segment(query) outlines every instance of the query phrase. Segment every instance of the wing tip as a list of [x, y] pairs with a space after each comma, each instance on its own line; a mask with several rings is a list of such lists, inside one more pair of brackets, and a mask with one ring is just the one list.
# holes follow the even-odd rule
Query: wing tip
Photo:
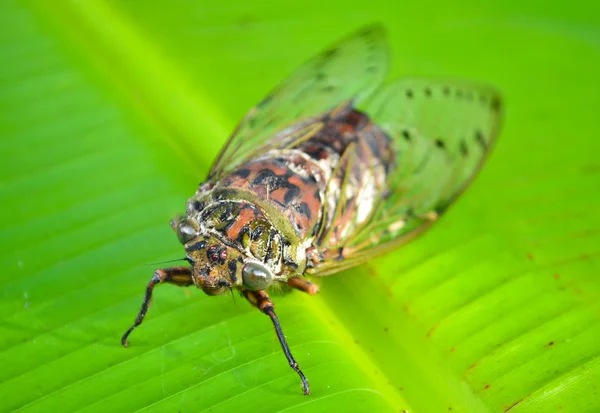
[[384, 24], [379, 21], [374, 21], [361, 27], [358, 31], [359, 34], [364, 35], [375, 35], [385, 37], [387, 37], [387, 31]]
[[337, 41], [335, 47], [354, 40], [366, 40], [370, 43], [379, 45], [386, 50], [390, 48], [387, 43], [387, 30], [384, 24], [378, 21], [375, 21], [362, 26], [361, 25], [358, 29]]

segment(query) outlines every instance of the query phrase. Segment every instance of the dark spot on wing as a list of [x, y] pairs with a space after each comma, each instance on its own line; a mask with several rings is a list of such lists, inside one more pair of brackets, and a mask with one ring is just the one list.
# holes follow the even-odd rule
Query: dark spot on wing
[[487, 149], [487, 143], [483, 134], [480, 130], [477, 130], [475, 133], [475, 138], [477, 142], [481, 145], [484, 150]]
[[492, 101], [490, 106], [492, 110], [497, 111], [495, 112], [499, 111], [499, 110], [501, 106], [501, 102], [499, 98], [498, 97], [494, 97]]
[[432, 92], [430, 88], [425, 88], [424, 92], [426, 97], [430, 97], [432, 96]]
[[406, 90], [406, 94], [407, 98], [411, 99], [414, 95], [413, 91], [411, 89], [407, 89], [409, 90]]
[[370, 36], [374, 31], [374, 26], [370, 26], [361, 30], [360, 35], [363, 36]]
[[461, 153], [464, 157], [468, 156], [468, 147], [464, 139], [463, 138], [460, 142], [459, 147]]
[[438, 216], [440, 216], [445, 213], [449, 206], [449, 204], [445, 203], [447, 204], [440, 204], [434, 207], [433, 210]]
[[407, 141], [411, 141], [411, 136], [408, 130], [406, 130], [406, 129], [402, 131], [402, 135], [405, 140]]
[[440, 139], [436, 139], [435, 142], [435, 144], [438, 148], [445, 149], [445, 143]]
[[450, 92], [450, 91], [449, 87], [445, 86], [443, 89], [443, 93], [445, 96], [449, 96]]

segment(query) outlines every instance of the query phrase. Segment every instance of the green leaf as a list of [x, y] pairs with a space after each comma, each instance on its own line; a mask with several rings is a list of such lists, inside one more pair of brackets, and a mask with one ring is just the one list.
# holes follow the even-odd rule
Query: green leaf
[[[234, 0], [224, 3], [183, 0], [169, 2], [79, 1], [34, 2], [6, 0], [0, 6], [0, 184], [1, 214], [0, 410], [39, 411], [277, 411], [544, 412], [600, 412], [600, 170], [597, 128], [600, 15], [597, 5], [513, 1], [496, 4], [398, 2], [378, 0], [361, 5], [345, 2], [259, 3]], [[374, 20], [388, 26], [394, 54], [394, 75], [464, 77], [493, 83], [505, 93], [507, 121], [495, 152], [474, 185], [426, 235], [393, 253], [355, 269], [319, 280], [322, 292], [315, 298], [296, 293], [275, 297], [278, 313], [293, 353], [311, 382], [312, 396], [302, 396], [298, 378], [287, 365], [268, 319], [239, 298], [204, 296], [200, 291], [160, 286], [145, 322], [132, 336], [128, 350], [118, 341], [137, 313], [147, 281], [160, 262], [182, 257], [183, 252], [167, 222], [193, 193], [228, 135], [244, 112], [303, 61], [342, 36]]]

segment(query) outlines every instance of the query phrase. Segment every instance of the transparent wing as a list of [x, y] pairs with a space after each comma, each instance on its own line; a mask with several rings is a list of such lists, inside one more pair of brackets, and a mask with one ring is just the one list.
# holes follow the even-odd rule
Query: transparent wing
[[419, 234], [435, 221], [462, 192], [474, 178], [488, 154], [498, 134], [502, 116], [501, 97], [494, 89], [459, 81], [444, 82], [410, 78], [398, 80], [384, 87], [359, 109], [366, 111], [373, 122], [391, 138], [395, 157], [395, 165], [387, 180], [386, 190], [381, 194], [371, 220], [342, 245], [329, 245], [331, 249], [343, 248], [343, 261], [325, 262], [315, 271], [320, 275], [336, 272], [394, 248]]
[[296, 123], [327, 112], [346, 101], [360, 102], [370, 96], [381, 84], [387, 72], [389, 56], [384, 30], [381, 26], [375, 25], [364, 28], [308, 61], [298, 69], [269, 95], [246, 115], [211, 168], [209, 179], [217, 179], [246, 161], [268, 150], [288, 146], [291, 142], [282, 142], [278, 137], [282, 131]]

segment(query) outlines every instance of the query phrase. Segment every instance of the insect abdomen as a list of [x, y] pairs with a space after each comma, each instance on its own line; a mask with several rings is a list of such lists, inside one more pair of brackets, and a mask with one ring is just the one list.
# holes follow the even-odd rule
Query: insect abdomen
[[367, 115], [347, 105], [336, 109], [327, 116], [322, 129], [312, 137], [299, 145], [297, 149], [307, 154], [321, 165], [324, 175], [327, 176], [326, 198], [322, 205], [323, 217], [318, 237], [315, 241], [316, 246], [324, 248], [342, 248], [346, 238], [351, 236], [356, 229], [370, 218], [378, 201], [384, 195], [387, 176], [394, 166], [395, 156], [390, 138], [379, 128], [371, 122]]

